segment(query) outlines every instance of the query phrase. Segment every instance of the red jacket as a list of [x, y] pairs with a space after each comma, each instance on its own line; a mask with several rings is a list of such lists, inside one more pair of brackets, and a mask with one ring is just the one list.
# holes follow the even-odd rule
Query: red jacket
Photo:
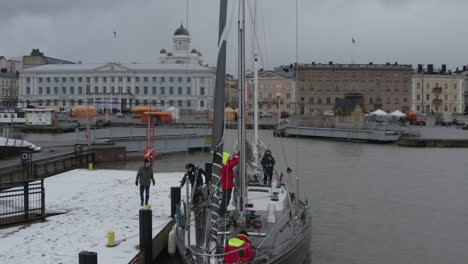
[[245, 235], [239, 234], [235, 238], [231, 238], [225, 248], [225, 253], [237, 250], [241, 248], [245, 250], [241, 250], [228, 254], [224, 255], [224, 262], [227, 264], [234, 264], [240, 263], [238, 264], [246, 263], [250, 262], [254, 257], [255, 253], [251, 246], [251, 242], [249, 238]]
[[235, 155], [233, 159], [228, 160], [227, 164], [224, 164], [222, 168], [221, 184], [223, 190], [232, 189], [234, 185], [234, 173], [233, 169], [239, 162], [239, 155]]

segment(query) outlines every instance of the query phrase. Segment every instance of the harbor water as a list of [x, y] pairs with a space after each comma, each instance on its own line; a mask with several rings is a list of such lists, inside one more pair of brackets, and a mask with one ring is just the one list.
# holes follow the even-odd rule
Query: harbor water
[[[283, 138], [273, 137], [272, 131], [260, 131], [261, 139], [272, 150], [277, 162], [277, 169], [285, 170], [288, 164], [293, 170], [293, 177], [297, 173], [300, 179], [300, 197], [308, 199], [311, 206], [313, 221], [312, 242], [307, 263], [348, 264], [368, 264], [423, 263], [427, 264], [452, 263], [465, 263], [468, 258], [467, 246], [468, 242], [468, 167], [466, 160], [468, 149], [411, 148], [399, 147], [395, 145], [340, 142], [307, 138]], [[183, 153], [167, 154], [155, 163], [155, 170], [159, 172], [183, 171], [185, 163], [194, 163], [201, 166], [211, 158], [209, 153]], [[96, 168], [136, 169], [143, 164], [139, 160], [114, 163], [98, 163]], [[236, 136], [236, 132], [228, 130], [225, 135], [226, 149], [232, 151]]]

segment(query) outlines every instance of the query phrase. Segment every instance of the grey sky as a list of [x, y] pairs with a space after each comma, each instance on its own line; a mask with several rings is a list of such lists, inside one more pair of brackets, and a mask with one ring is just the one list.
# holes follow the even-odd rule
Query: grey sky
[[[468, 38], [467, 21], [468, 1], [460, 0], [299, 0], [299, 62], [333, 62], [348, 63], [352, 60], [358, 63], [372, 62], [376, 63], [395, 62], [415, 64], [419, 63], [448, 64], [451, 69], [468, 64]], [[28, 54], [32, 48], [39, 48], [49, 56], [92, 63], [113, 61], [130, 62], [142, 62], [157, 61], [160, 48], [171, 49], [172, 34], [182, 20], [186, 22], [186, 0], [82, 0], [78, 1], [64, 0], [0, 0], [0, 55], [11, 57]], [[260, 0], [259, 24], [260, 51], [263, 55], [264, 68], [270, 68], [276, 65], [295, 61], [295, 13], [294, 0]], [[219, 1], [215, 0], [189, 0], [189, 28], [192, 38], [192, 47], [202, 50], [206, 63], [215, 64]], [[237, 21], [231, 23], [229, 53], [230, 62], [228, 70], [232, 72], [236, 70]], [[113, 31], [117, 31], [118, 37], [113, 39]], [[351, 41], [353, 37], [357, 40], [354, 47]]]

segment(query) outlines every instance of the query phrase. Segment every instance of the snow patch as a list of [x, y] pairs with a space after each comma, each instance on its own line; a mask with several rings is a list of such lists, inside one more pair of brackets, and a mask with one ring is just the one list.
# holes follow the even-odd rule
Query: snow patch
[[[46, 221], [23, 226], [4, 229], [0, 229], [0, 263], [78, 263], [78, 252], [83, 251], [94, 251], [98, 253], [98, 263], [127, 263], [139, 252], [136, 248], [139, 242], [139, 221], [138, 216], [140, 207], [139, 188], [134, 184], [137, 171], [109, 170], [99, 170], [91, 171], [80, 169], [64, 173], [45, 180], [46, 200], [46, 209], [50, 211], [65, 211], [65, 214], [48, 217]], [[184, 173], [163, 173], [155, 174], [156, 186], [150, 186], [150, 201], [153, 211], [153, 237], [170, 221], [170, 186], [178, 186]], [[116, 241], [124, 239], [118, 246], [111, 248], [106, 247], [107, 235], [110, 231], [115, 232]]]

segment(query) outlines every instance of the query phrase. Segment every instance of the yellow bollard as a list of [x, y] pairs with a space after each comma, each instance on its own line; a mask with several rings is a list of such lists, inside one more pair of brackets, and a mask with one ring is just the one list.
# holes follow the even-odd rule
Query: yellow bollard
[[88, 165], [88, 169], [91, 170], [93, 170], [93, 163], [89, 163]]
[[106, 246], [108, 247], [112, 247], [116, 246], [115, 241], [115, 233], [113, 232], [108, 232], [108, 242]]
[[145, 206], [145, 209], [150, 210], [151, 210], [151, 204], [150, 206], [149, 204]]

